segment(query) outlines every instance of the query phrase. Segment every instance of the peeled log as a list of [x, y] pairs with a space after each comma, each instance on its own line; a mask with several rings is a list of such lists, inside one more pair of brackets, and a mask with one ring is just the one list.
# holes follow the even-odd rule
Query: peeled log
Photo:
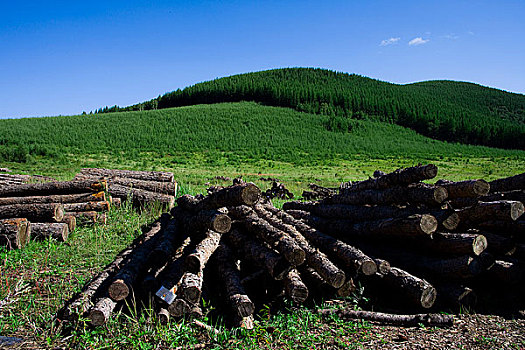
[[64, 214], [64, 216], [62, 220], [62, 223], [66, 223], [68, 226], [69, 231], [70, 233], [73, 232], [76, 228], [76, 218], [73, 216], [68, 214]]
[[42, 240], [52, 238], [62, 242], [68, 241], [67, 240], [69, 233], [68, 225], [64, 223], [30, 223], [31, 232], [33, 237], [37, 240]]
[[239, 252], [241, 256], [253, 262], [264, 269], [273, 278], [277, 280], [282, 280], [291, 268], [290, 264], [282, 257], [262, 243], [235, 228], [233, 228], [226, 236], [229, 243]]
[[0, 189], [0, 197], [11, 197], [34, 196], [56, 195], [61, 194], [67, 194], [107, 191], [107, 185], [105, 181], [91, 181], [70, 181], [56, 182], [38, 183], [17, 185], [7, 188]]
[[175, 202], [175, 197], [159, 193], [152, 192], [140, 189], [125, 187], [117, 184], [113, 184], [109, 186], [109, 191], [112, 196], [120, 197], [125, 201], [132, 198], [134, 206], [143, 206], [146, 204], [153, 203], [157, 202], [170, 208], [172, 208]]
[[109, 201], [99, 201], [95, 202], [72, 203], [69, 203], [63, 204], [65, 212], [72, 212], [93, 211], [101, 212], [105, 211], [109, 211], [110, 205]]
[[216, 259], [218, 276], [221, 280], [224, 287], [229, 304], [235, 312], [235, 314], [241, 317], [247, 317], [253, 314], [255, 308], [253, 303], [246, 293], [240, 279], [240, 272], [236, 265], [230, 248], [224, 244], [221, 244], [218, 248], [215, 255]]
[[73, 216], [79, 224], [87, 225], [91, 225], [97, 223], [103, 225], [107, 224], [106, 223], [106, 219], [107, 219], [105, 214], [93, 211], [87, 211], [83, 212], [66, 212], [65, 215]]
[[342, 187], [342, 192], [359, 191], [373, 189], [383, 189], [401, 185], [407, 185], [421, 181], [434, 178], [437, 174], [438, 170], [437, 166], [429, 163], [428, 165], [411, 167], [407, 168], [399, 169], [391, 173], [381, 175], [375, 178], [371, 178], [367, 180], [346, 184]]
[[27, 219], [23, 218], [16, 218], [14, 219], [6, 219], [0, 220], [0, 246], [4, 246], [8, 249], [18, 249], [22, 248], [29, 242], [30, 238], [30, 225]]
[[185, 266], [186, 270], [193, 273], [197, 273], [203, 270], [206, 264], [211, 256], [215, 251], [219, 245], [219, 242], [221, 238], [221, 234], [210, 230], [207, 233], [205, 238], [197, 245], [192, 253], [186, 257], [185, 262]]
[[51, 203], [76, 203], [91, 202], [106, 201], [105, 192], [99, 192], [93, 193], [89, 193], [72, 194], [54, 195], [33, 196], [15, 197], [10, 197], [0, 198], [0, 206], [6, 205], [19, 204], [28, 204]]
[[147, 171], [120, 170], [116, 169], [90, 168], [82, 168], [79, 174], [88, 176], [103, 177], [114, 177], [131, 178], [141, 180], [149, 181], [168, 182], [174, 182], [174, 177], [173, 173], [169, 172]]
[[250, 207], [244, 206], [229, 208], [229, 214], [238, 220], [241, 225], [248, 231], [262, 239], [279, 252], [294, 266], [299, 266], [305, 261], [305, 253], [295, 241], [286, 233], [272, 226], [267, 222], [257, 216], [255, 212]]
[[309, 226], [303, 222], [294, 218], [285, 212], [269, 205], [264, 207], [277, 217], [281, 219], [284, 223], [292, 225], [313, 245], [320, 249], [332, 259], [337, 260], [352, 274], [359, 273], [366, 275], [374, 275], [377, 271], [377, 267], [373, 260], [358, 249], [323, 233]]
[[30, 221], [41, 222], [59, 222], [63, 219], [64, 213], [64, 209], [62, 204], [19, 204], [0, 206], [0, 219], [9, 218], [25, 218]]
[[308, 289], [304, 283], [301, 279], [300, 275], [295, 270], [291, 270], [287, 275], [284, 280], [284, 285], [286, 293], [295, 303], [303, 303], [307, 299], [308, 295]]
[[260, 189], [252, 183], [244, 183], [236, 185], [223, 188], [208, 195], [201, 200], [188, 200], [188, 195], [180, 197], [177, 201], [178, 205], [189, 211], [196, 212], [203, 210], [210, 210], [225, 207], [245, 205], [250, 206], [254, 205], [259, 199], [261, 195]]
[[118, 303], [112, 300], [113, 299], [106, 297], [102, 297], [104, 298], [99, 298], [89, 312], [88, 318], [89, 318], [91, 325], [96, 326], [101, 326], [105, 324], [109, 319], [111, 315], [117, 304]]
[[490, 191], [494, 193], [495, 192], [506, 192], [514, 190], [525, 190], [525, 172], [517, 175], [510, 177], [499, 179], [489, 182], [490, 186]]
[[460, 217], [461, 222], [478, 223], [490, 220], [516, 221], [524, 212], [524, 207], [523, 203], [517, 201], [513, 201], [501, 200], [503, 201], [487, 202], [479, 202], [475, 205], [456, 211]]
[[448, 194], [448, 199], [452, 199], [466, 197], [475, 198], [489, 194], [490, 186], [485, 180], [479, 180], [469, 180], [456, 182], [444, 180], [437, 181], [435, 185], [443, 187], [447, 190]]
[[344, 272], [332, 263], [325, 254], [310, 245], [306, 239], [291, 225], [284, 224], [281, 220], [275, 217], [261, 205], [256, 205], [255, 208], [257, 214], [275, 227], [289, 234], [304, 251], [305, 252], [306, 262], [309, 266], [315, 269], [329, 284], [335, 288], [341, 287], [344, 283], [346, 278]]
[[422, 325], [426, 327], [449, 327], [454, 325], [454, 318], [452, 315], [438, 314], [422, 314], [408, 315], [390, 314], [377, 312], [356, 310], [345, 308], [343, 309], [324, 309], [318, 310], [318, 313], [324, 316], [337, 315], [343, 319], [351, 319], [364, 320], [372, 322], [377, 322], [396, 326], [409, 327], [416, 327]]

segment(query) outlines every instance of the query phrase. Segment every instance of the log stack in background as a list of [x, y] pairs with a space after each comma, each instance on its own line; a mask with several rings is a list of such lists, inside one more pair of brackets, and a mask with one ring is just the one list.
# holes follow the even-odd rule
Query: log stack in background
[[173, 173], [169, 172], [120, 170], [115, 169], [83, 168], [74, 178], [79, 180], [92, 179], [106, 180], [108, 184], [108, 188], [111, 199], [117, 205], [122, 202], [132, 198], [133, 207], [142, 208], [149, 204], [158, 203], [169, 208], [173, 207], [177, 190], [177, 182], [175, 182]]
[[0, 188], [0, 245], [11, 249], [24, 247], [31, 237], [38, 239], [53, 238], [62, 241], [66, 241], [70, 232], [74, 230], [78, 221], [86, 223], [105, 223], [105, 211], [109, 210], [109, 203], [104, 195], [108, 188], [105, 182], [86, 180], [81, 181], [59, 181], [13, 184]]

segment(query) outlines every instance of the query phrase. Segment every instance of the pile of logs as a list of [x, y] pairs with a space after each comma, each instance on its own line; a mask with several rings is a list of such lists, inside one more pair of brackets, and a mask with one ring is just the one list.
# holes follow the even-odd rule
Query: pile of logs
[[[22, 184], [31, 183], [36, 183], [52, 181], [56, 181], [56, 179], [39, 175], [32, 175], [12, 174], [8, 174], [0, 172], [0, 189], [7, 188], [18, 185]], [[6, 168], [0, 168], [0, 170], [4, 169], [5, 170], [10, 170]]]
[[[361, 182], [345, 183], [341, 186], [339, 193], [316, 202], [286, 202], [283, 207], [293, 218], [360, 249], [374, 259], [384, 259], [392, 265], [389, 272], [384, 273], [380, 270], [370, 278], [363, 279], [371, 292], [389, 289], [390, 300], [404, 294], [406, 303], [414, 306], [431, 307], [435, 298], [441, 306], [473, 306], [477, 295], [485, 295], [488, 291], [498, 295], [500, 300], [510, 299], [523, 291], [525, 267], [524, 245], [525, 241], [525, 227], [523, 219], [525, 192], [525, 174], [489, 182], [482, 180], [472, 180], [456, 182], [441, 180], [432, 185], [420, 181], [433, 179], [437, 174], [437, 168], [433, 164], [403, 169], [388, 174], [376, 172], [375, 177]], [[399, 278], [412, 282], [412, 287], [399, 285]], [[377, 299], [385, 299], [384, 293], [377, 292]], [[424, 290], [436, 289], [425, 297]]]
[[322, 199], [329, 197], [337, 193], [338, 188], [331, 188], [320, 186], [316, 184], [312, 183], [309, 184], [310, 191], [303, 191], [302, 196], [305, 200], [309, 200]]
[[105, 214], [100, 212], [109, 210], [109, 203], [106, 199], [105, 194], [107, 187], [105, 182], [83, 180], [85, 181], [75, 181], [32, 183], [21, 184], [0, 188], [0, 245], [9, 249], [22, 248], [31, 238], [38, 239], [53, 238], [62, 241], [66, 241], [70, 232], [74, 230], [77, 223], [91, 223], [100, 222], [105, 223]]
[[263, 193], [263, 196], [268, 199], [278, 198], [281, 199], [293, 199], [294, 197], [293, 193], [290, 192], [282, 183], [273, 181], [272, 185], [271, 188], [270, 188]]
[[174, 175], [170, 172], [146, 171], [139, 171], [108, 169], [93, 168], [84, 168], [75, 176], [75, 180], [105, 180], [108, 184], [108, 190], [114, 204], [117, 205], [130, 199], [134, 207], [142, 208], [153, 203], [158, 203], [169, 208], [173, 207], [177, 190], [177, 184], [174, 180]]

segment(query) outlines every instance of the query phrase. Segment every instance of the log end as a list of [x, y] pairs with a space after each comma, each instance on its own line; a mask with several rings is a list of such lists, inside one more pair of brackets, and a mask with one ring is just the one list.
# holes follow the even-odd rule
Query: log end
[[441, 225], [446, 229], [451, 231], [455, 230], [458, 226], [460, 222], [460, 216], [456, 213], [452, 213], [452, 214], [448, 216], [442, 221]]
[[356, 287], [352, 279], [350, 278], [338, 289], [337, 290], [336, 295], [339, 297], [346, 297], [350, 296], [353, 292], [355, 292], [357, 288]]
[[230, 231], [231, 227], [231, 220], [229, 216], [224, 214], [220, 214], [215, 217], [215, 218], [212, 224], [211, 230], [212, 230], [219, 233], [226, 233]]
[[361, 273], [364, 275], [369, 276], [374, 275], [377, 271], [377, 266], [375, 262], [371, 259], [367, 260], [364, 260], [360, 266], [359, 271]]
[[255, 204], [260, 198], [261, 194], [261, 191], [255, 184], [251, 183], [247, 183], [245, 187], [243, 188], [241, 196], [242, 200], [245, 205], [251, 206]]
[[425, 179], [432, 179], [436, 177], [438, 172], [438, 168], [436, 165], [432, 164], [429, 164], [424, 167], [424, 175]]
[[303, 264], [305, 260], [306, 256], [305, 251], [300, 248], [294, 248], [290, 254], [287, 254], [287, 260], [294, 266], [299, 266]]
[[130, 291], [128, 286], [126, 284], [122, 279], [118, 279], [111, 284], [108, 289], [108, 293], [112, 300], [119, 301], [124, 299], [128, 296]]
[[161, 308], [158, 313], [157, 315], [158, 319], [158, 321], [161, 325], [165, 325], [169, 323], [169, 321], [170, 315], [168, 310], [164, 308]]
[[96, 326], [100, 326], [104, 325], [107, 321], [106, 315], [105, 315], [103, 311], [95, 309], [89, 313], [89, 318], [91, 325]]
[[516, 220], [521, 216], [523, 215], [525, 211], [523, 203], [517, 201], [513, 201], [511, 205], [511, 219], [515, 221]]
[[473, 186], [473, 192], [478, 196], [482, 196], [487, 195], [490, 191], [490, 185], [487, 181], [480, 179], [478, 181], [477, 179]]
[[335, 288], [340, 288], [344, 285], [346, 280], [346, 276], [344, 272], [343, 271], [339, 271], [331, 275], [330, 280], [327, 282], [331, 283], [329, 284]]
[[421, 217], [419, 224], [421, 231], [429, 235], [433, 233], [437, 230], [438, 223], [437, 219], [433, 216], [428, 214], [422, 214]]
[[236, 310], [238, 315], [242, 317], [247, 317], [253, 314], [255, 310], [255, 307], [253, 303], [246, 295], [242, 294], [234, 294], [236, 295], [232, 295], [231, 299], [230, 299]]
[[194, 286], [189, 286], [183, 289], [183, 291], [184, 299], [188, 302], [192, 304], [198, 304], [200, 300], [201, 295], [201, 291], [198, 287]]
[[436, 186], [434, 190], [434, 192], [433, 196], [436, 203], [441, 203], [447, 199], [448, 197], [448, 193], [446, 189], [444, 187]]
[[435, 302], [437, 295], [436, 289], [432, 286], [428, 285], [429, 286], [422, 291], [420, 300], [422, 308], [429, 308], [433, 306]]
[[487, 249], [488, 244], [487, 239], [485, 236], [481, 235], [477, 235], [472, 244], [473, 248], [473, 252], [475, 255], [479, 255]]
[[56, 222], [61, 222], [63, 219], [65, 214], [64, 207], [62, 204], [56, 204], [53, 209], [53, 217]]
[[183, 316], [191, 311], [191, 308], [189, 304], [184, 300], [180, 298], [178, 298], [173, 301], [173, 303], [168, 306], [168, 311], [170, 315], [170, 316], [179, 318]]
[[75, 217], [71, 215], [65, 214], [62, 220], [62, 222], [67, 224], [69, 231], [69, 232], [73, 232], [76, 228], [76, 219]]

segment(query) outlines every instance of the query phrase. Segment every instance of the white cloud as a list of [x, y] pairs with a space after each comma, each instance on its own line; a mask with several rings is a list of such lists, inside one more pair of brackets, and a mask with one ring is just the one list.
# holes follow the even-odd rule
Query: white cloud
[[444, 35], [443, 37], [447, 39], [454, 40], [458, 39], [459, 37], [459, 36], [452, 33], [453, 34]]
[[409, 41], [408, 45], [413, 46], [421, 45], [426, 43], [430, 41], [430, 39], [423, 39], [420, 37], [416, 37], [418, 38], [415, 38], [410, 41]]
[[384, 40], [381, 41], [380, 46], [384, 46], [391, 45], [397, 43], [400, 39], [400, 37], [395, 37], [397, 38], [391, 38]]
[[472, 31], [471, 31], [466, 32], [470, 35], [474, 35], [476, 34]]

